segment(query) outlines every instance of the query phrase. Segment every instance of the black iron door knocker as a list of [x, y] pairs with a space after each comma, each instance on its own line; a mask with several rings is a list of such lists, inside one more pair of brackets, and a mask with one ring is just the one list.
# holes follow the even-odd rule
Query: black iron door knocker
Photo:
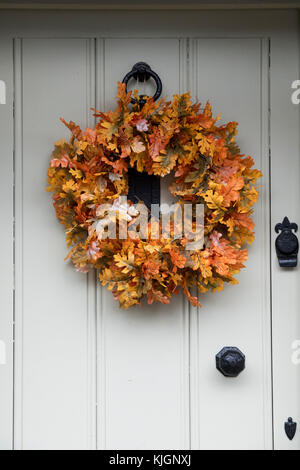
[[[155, 102], [160, 96], [162, 92], [162, 83], [160, 78], [156, 72], [154, 72], [148, 64], [144, 62], [138, 62], [133, 66], [131, 71], [126, 74], [122, 82], [126, 84], [126, 89], [127, 91], [127, 86], [130, 79], [133, 78], [142, 82], [147, 81], [151, 78], [153, 78], [156, 84], [156, 90], [153, 96]], [[145, 103], [145, 95], [139, 95], [139, 104], [141, 108]], [[133, 97], [131, 101], [134, 105], [136, 103], [136, 99]]]
[[[160, 204], [160, 178], [157, 176], [139, 172], [131, 167], [128, 172], [128, 184], [129, 186], [128, 199], [135, 203], [143, 201], [150, 211], [151, 209], [151, 204]], [[129, 80], [133, 78], [141, 82], [148, 81], [151, 77], [156, 82], [156, 90], [153, 96], [155, 102], [160, 96], [162, 92], [162, 83], [160, 78], [156, 72], [154, 72], [148, 64], [144, 62], [138, 62], [132, 67], [131, 71], [126, 74], [122, 81], [122, 82], [126, 84], [126, 92]], [[132, 104], [138, 104], [141, 109], [146, 102], [147, 96], [141, 94], [138, 101], [134, 98], [131, 99]]]

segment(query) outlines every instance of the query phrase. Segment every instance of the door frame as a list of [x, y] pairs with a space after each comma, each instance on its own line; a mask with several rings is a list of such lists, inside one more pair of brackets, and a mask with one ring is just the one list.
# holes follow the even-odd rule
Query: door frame
[[12, 2], [0, 2], [0, 10], [54, 10], [58, 11], [63, 10], [79, 10], [83, 11], [94, 10], [103, 10], [101, 11], [112, 10], [118, 11], [127, 10], [142, 10], [146, 11], [152, 10], [159, 11], [163, 10], [174, 11], [190, 10], [194, 11], [229, 10], [283, 10], [295, 10], [299, 9], [299, 2], [295, 1], [283, 2], [274, 2], [271, 0], [240, 2], [239, 0], [233, 1], [227, 0], [223, 3], [192, 0], [188, 3], [184, 4], [179, 0], [175, 0], [171, 3], [165, 0], [159, 3], [153, 2], [148, 2], [148, 0], [140, 0], [138, 8], [136, 4], [126, 0], [120, 3], [114, 1], [105, 3], [100, 1], [95, 0], [88, 3], [82, 2], [82, 3], [71, 1], [67, 3], [49, 3], [41, 1], [20, 3], [14, 0]]

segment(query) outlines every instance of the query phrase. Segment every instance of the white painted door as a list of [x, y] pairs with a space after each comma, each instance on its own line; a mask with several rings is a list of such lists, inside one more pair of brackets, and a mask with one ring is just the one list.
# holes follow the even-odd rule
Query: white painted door
[[[300, 432], [290, 443], [284, 432], [284, 421], [290, 416], [300, 424], [299, 371], [292, 361], [292, 345], [300, 337], [298, 284], [299, 269], [283, 270], [278, 267], [274, 247], [274, 225], [286, 215], [299, 224], [299, 180], [298, 109], [291, 101], [291, 83], [298, 78], [299, 61], [296, 13], [292, 12], [136, 12], [45, 12], [4, 13], [0, 20], [0, 78], [6, 85], [6, 104], [0, 104], [2, 229], [1, 236], [3, 251], [0, 290], [2, 306], [0, 320], [0, 339], [6, 350], [6, 358], [0, 365], [0, 447], [22, 449], [190, 449], [243, 449], [300, 448]], [[249, 252], [247, 267], [239, 277], [240, 284], [202, 299], [203, 309], [190, 308], [180, 294], [169, 306], [152, 306], [121, 312], [110, 293], [97, 284], [95, 276], [76, 273], [63, 259], [67, 253], [62, 227], [57, 223], [49, 195], [45, 191], [47, 167], [54, 140], [69, 136], [58, 119], [62, 116], [83, 126], [92, 124], [91, 107], [108, 110], [113, 107], [117, 81], [139, 60], [147, 61], [163, 80], [163, 96], [188, 90], [201, 101], [210, 100], [216, 113], [222, 113], [223, 121], [236, 120], [240, 123], [238, 141], [242, 149], [254, 157], [256, 164], [264, 173], [260, 199], [255, 211], [256, 239]], [[224, 346], [238, 346], [246, 356], [246, 369], [235, 379], [224, 378], [215, 368], [215, 355]]]

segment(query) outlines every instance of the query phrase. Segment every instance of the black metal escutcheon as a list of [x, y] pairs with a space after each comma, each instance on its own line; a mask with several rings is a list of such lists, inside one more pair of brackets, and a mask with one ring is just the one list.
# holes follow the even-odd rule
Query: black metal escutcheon
[[128, 199], [130, 200], [135, 204], [142, 201], [147, 207], [151, 212], [151, 204], [160, 204], [160, 177], [153, 175], [149, 175], [144, 172], [142, 173], [131, 167], [128, 171], [128, 188], [129, 186]]
[[283, 222], [276, 224], [275, 229], [276, 233], [281, 232], [276, 239], [275, 244], [277, 256], [279, 263], [280, 267], [297, 267], [297, 257], [299, 249], [299, 245], [297, 236], [293, 232], [297, 232], [298, 228], [297, 223], [290, 223], [288, 217], [284, 217]]
[[285, 422], [285, 431], [287, 436], [289, 440], [292, 440], [294, 438], [296, 431], [297, 427], [297, 423], [293, 421], [294, 420], [290, 417], [289, 417], [287, 422]]

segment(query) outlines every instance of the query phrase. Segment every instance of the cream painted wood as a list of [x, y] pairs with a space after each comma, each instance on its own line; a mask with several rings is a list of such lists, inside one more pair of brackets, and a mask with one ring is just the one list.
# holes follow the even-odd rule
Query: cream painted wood
[[[293, 222], [300, 223], [300, 190], [299, 109], [299, 105], [292, 104], [291, 97], [293, 91], [291, 87], [293, 81], [299, 78], [299, 60], [300, 56], [298, 30], [298, 20], [296, 16], [291, 22], [289, 32], [282, 30], [273, 39], [270, 58], [271, 94], [271, 111], [270, 132], [272, 192], [272, 215], [271, 220], [272, 230], [271, 234], [273, 247], [275, 240], [274, 226], [286, 216]], [[271, 270], [272, 268], [273, 359], [274, 426], [275, 449], [292, 450], [300, 450], [300, 363], [293, 363], [293, 343], [300, 339], [300, 267], [291, 270], [279, 268], [275, 250], [272, 250]], [[283, 430], [283, 424], [290, 415], [298, 424], [298, 431], [293, 441], [287, 440]]]
[[15, 134], [16, 146], [16, 301], [15, 442], [16, 448], [31, 449], [85, 449], [93, 446], [94, 435], [90, 409], [93, 405], [91, 393], [93, 355], [90, 350], [90, 324], [94, 318], [94, 303], [86, 276], [78, 276], [64, 260], [66, 252], [62, 227], [57, 224], [54, 212], [50, 210], [51, 198], [45, 191], [45, 178], [51, 150], [54, 141], [64, 136], [68, 138], [68, 132], [58, 120], [61, 115], [67, 120], [73, 119], [82, 124], [86, 124], [88, 110], [94, 103], [94, 64], [93, 41], [81, 39], [54, 40], [50, 39], [16, 41], [15, 56], [16, 96]]
[[[264, 176], [262, 183], [260, 199], [255, 209], [256, 237], [254, 244], [249, 249], [249, 259], [246, 264], [247, 268], [238, 277], [240, 285], [227, 287], [221, 293], [199, 297], [204, 308], [192, 310], [192, 326], [191, 361], [197, 357], [197, 362], [193, 369], [195, 381], [198, 373], [197, 385], [192, 387], [193, 401], [196, 406], [195, 414], [192, 407], [191, 419], [196, 421], [197, 427], [194, 446], [209, 449], [216, 447], [220, 449], [270, 449], [272, 445], [271, 350], [270, 319], [269, 238], [269, 184], [268, 179], [269, 167], [268, 128], [268, 42], [260, 39], [240, 39], [201, 39], [193, 41], [191, 47], [191, 61], [193, 65], [192, 90], [201, 102], [205, 99], [209, 99], [216, 114], [222, 113], [221, 118], [224, 123], [233, 120], [239, 121], [237, 141], [242, 151], [254, 157], [256, 167], [262, 169]], [[225, 346], [238, 346], [246, 356], [246, 368], [239, 377], [232, 379], [225, 378], [214, 370], [214, 355]], [[220, 322], [220, 327], [215, 326]]]
[[[145, 306], [128, 311], [122, 311], [112, 299], [111, 293], [98, 287], [99, 299], [98, 306], [105, 344], [105, 350], [100, 342], [102, 353], [99, 364], [100, 376], [105, 383], [104, 397], [102, 386], [98, 400], [101, 416], [105, 415], [105, 427], [99, 435], [99, 447], [116, 448], [167, 448], [189, 448], [189, 402], [188, 379], [188, 348], [187, 311], [184, 300], [181, 295], [168, 306]], [[164, 95], [169, 96], [179, 91], [180, 85], [180, 63], [186, 61], [186, 53], [182, 58], [179, 39], [147, 39], [141, 38], [137, 41], [133, 39], [110, 39], [105, 41], [104, 53], [99, 56], [100, 64], [105, 71], [104, 81], [105, 97], [104, 106], [107, 110], [113, 107], [117, 81], [122, 79], [129, 67], [139, 60], [152, 64], [164, 83]], [[153, 89], [148, 91], [145, 87], [145, 92], [153, 93]]]
[[0, 414], [1, 418], [0, 433], [0, 450], [11, 449], [13, 444], [13, 326], [13, 186], [14, 182], [13, 171], [13, 54], [13, 45], [11, 40], [0, 40], [0, 79], [5, 85], [5, 99], [0, 106], [0, 124], [1, 160], [2, 169], [0, 173], [1, 226], [1, 239], [2, 249], [0, 277], [0, 297], [1, 301], [0, 324], [0, 341], [1, 345], [0, 366]]
[[[298, 78], [299, 60], [296, 13], [292, 12], [159, 12], [102, 12], [6, 12], [0, 18], [0, 40], [16, 37], [15, 54], [16, 266], [15, 426], [15, 448], [22, 448], [213, 448], [272, 448], [272, 411], [274, 416], [275, 448], [299, 448], [299, 433], [291, 443], [284, 434], [283, 423], [290, 414], [300, 424], [299, 368], [291, 363], [292, 341], [300, 338], [298, 314], [299, 306], [297, 286], [299, 271], [287, 272], [278, 269], [273, 246], [269, 240], [274, 225], [287, 214], [298, 224], [299, 204], [299, 109], [290, 103], [291, 83]], [[239, 142], [244, 150], [252, 154], [263, 171], [262, 196], [255, 212], [257, 238], [250, 250], [250, 258], [237, 286], [230, 286], [225, 292], [202, 298], [203, 310], [189, 309], [179, 296], [168, 308], [143, 308], [130, 312], [120, 312], [106, 291], [96, 286], [92, 276], [88, 280], [63, 262], [66, 251], [62, 231], [50, 207], [50, 197], [44, 191], [44, 177], [53, 141], [68, 134], [59, 123], [58, 116], [91, 124], [90, 106], [111, 108], [116, 83], [135, 61], [147, 59], [162, 76], [166, 95], [189, 89], [202, 100], [209, 98], [224, 120], [233, 119], [240, 122]], [[225, 379], [215, 369], [214, 356], [223, 345], [237, 345], [247, 354], [247, 368], [237, 379]], [[11, 436], [9, 428], [0, 423], [0, 432], [5, 438], [4, 447], [9, 447]], [[10, 328], [12, 320], [11, 309], [6, 308], [2, 321]], [[271, 225], [269, 207], [269, 155], [271, 162]], [[9, 403], [11, 380], [6, 380], [3, 393]], [[271, 367], [272, 349], [274, 406], [272, 410]], [[6, 284], [4, 290], [10, 308], [10, 286]], [[7, 189], [12, 163], [7, 161]], [[272, 277], [272, 318], [270, 302], [270, 273]], [[4, 143], [10, 152], [9, 131]], [[9, 71], [12, 57], [4, 56]], [[1, 58], [10, 46], [1, 47]], [[47, 271], [40, 261], [42, 255], [46, 261]], [[11, 378], [12, 365], [6, 370]], [[285, 161], [295, 170], [290, 172]]]

